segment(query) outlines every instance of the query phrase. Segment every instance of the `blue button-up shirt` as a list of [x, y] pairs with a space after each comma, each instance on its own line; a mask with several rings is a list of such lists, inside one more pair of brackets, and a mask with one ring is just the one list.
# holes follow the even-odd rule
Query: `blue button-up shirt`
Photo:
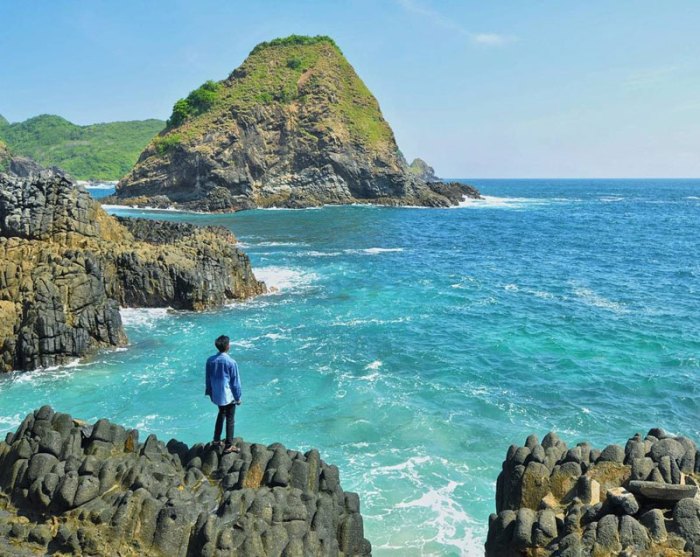
[[221, 352], [208, 358], [206, 364], [206, 386], [205, 395], [209, 396], [212, 402], [218, 406], [224, 406], [241, 399], [241, 384], [237, 364], [226, 352]]

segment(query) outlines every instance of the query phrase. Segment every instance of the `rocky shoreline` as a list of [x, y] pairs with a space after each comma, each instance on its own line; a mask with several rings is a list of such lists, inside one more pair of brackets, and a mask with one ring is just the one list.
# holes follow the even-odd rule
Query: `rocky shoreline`
[[643, 557], [700, 555], [700, 454], [695, 443], [687, 437], [672, 436], [660, 429], [651, 429], [645, 437], [637, 434], [628, 440], [625, 446], [609, 445], [601, 451], [584, 442], [570, 448], [552, 432], [548, 433], [541, 442], [532, 434], [521, 448], [514, 445], [509, 448], [497, 482], [496, 513], [490, 516], [486, 552], [486, 557], [547, 556], [573, 557], [618, 555]]
[[370, 556], [371, 546], [364, 536], [358, 495], [342, 490], [337, 467], [325, 463], [315, 448], [305, 453], [289, 450], [279, 443], [267, 446], [239, 441], [241, 453], [224, 455], [209, 443], [190, 446], [174, 439], [165, 444], [151, 434], [141, 443], [138, 432], [102, 419], [91, 425], [45, 406], [28, 415], [14, 434], [10, 433], [0, 447], [0, 554], [10, 556], [45, 554], [193, 557], [249, 555], [268, 556]]
[[0, 371], [25, 370], [62, 364], [74, 358], [84, 356], [101, 347], [124, 345], [127, 340], [121, 322], [119, 307], [168, 307], [176, 309], [201, 310], [264, 293], [266, 289], [254, 276], [247, 256], [237, 248], [235, 237], [226, 229], [153, 221], [117, 219], [107, 214], [85, 189], [75, 184], [61, 173], [44, 169], [27, 159], [11, 158], [5, 164], [6, 173], [0, 173]]

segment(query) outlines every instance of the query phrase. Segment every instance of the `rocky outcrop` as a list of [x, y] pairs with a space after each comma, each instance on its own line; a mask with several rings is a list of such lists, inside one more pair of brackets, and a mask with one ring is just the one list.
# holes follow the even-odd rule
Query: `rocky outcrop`
[[85, 355], [100, 347], [121, 345], [126, 342], [118, 307], [164, 307], [199, 310], [262, 293], [266, 287], [255, 279], [246, 256], [236, 248], [234, 236], [226, 230], [180, 225], [176, 235], [170, 223], [119, 221], [107, 214], [85, 189], [74, 184], [63, 175], [12, 158], [9, 167], [23, 169], [22, 176], [0, 173], [0, 371], [51, 366]]
[[[176, 103], [167, 128], [143, 151], [135, 167], [119, 182], [115, 196], [106, 202], [131, 205], [180, 208], [204, 211], [225, 211], [263, 207], [304, 207], [334, 204], [364, 203], [442, 207], [454, 205], [464, 192], [450, 184], [444, 184], [438, 189], [429, 187], [424, 175], [411, 172], [399, 150], [392, 131], [382, 115], [377, 102], [330, 37], [292, 37], [258, 45], [240, 67], [223, 81], [206, 83]], [[479, 195], [471, 187], [465, 195]]]
[[415, 176], [427, 183], [440, 181], [437, 177], [433, 168], [420, 158], [415, 158], [411, 163], [408, 168], [411, 173]]
[[694, 555], [700, 554], [700, 499], [698, 484], [700, 477], [700, 454], [695, 443], [686, 437], [674, 437], [659, 429], [653, 429], [644, 437], [638, 434], [628, 440], [625, 446], [611, 445], [601, 451], [584, 442], [570, 448], [553, 433], [546, 434], [541, 443], [531, 434], [523, 447], [510, 446], [497, 482], [496, 514], [490, 515], [486, 557], [545, 556], [596, 556], [620, 555], [644, 557]]
[[369, 556], [372, 548], [364, 536], [358, 495], [342, 490], [337, 467], [324, 463], [316, 449], [303, 453], [287, 449], [279, 443], [267, 446], [239, 441], [241, 453], [225, 455], [210, 444], [189, 446], [173, 439], [166, 444], [150, 434], [141, 444], [139, 433], [103, 419], [89, 425], [45, 406], [26, 417], [16, 432], [0, 444], [0, 554], [10, 556], [45, 554], [193, 557], [224, 556]]

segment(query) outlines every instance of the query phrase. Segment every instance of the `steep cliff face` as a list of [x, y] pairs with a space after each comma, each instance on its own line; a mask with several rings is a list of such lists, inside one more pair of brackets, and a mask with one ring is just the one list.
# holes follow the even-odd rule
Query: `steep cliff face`
[[364, 557], [371, 555], [371, 546], [364, 536], [359, 496], [341, 489], [338, 467], [324, 463], [316, 449], [303, 453], [287, 449], [279, 443], [267, 446], [239, 441], [240, 453], [223, 455], [213, 444], [188, 446], [174, 439], [165, 444], [151, 434], [140, 444], [139, 433], [103, 419], [89, 425], [45, 406], [27, 416], [17, 431], [0, 444], [0, 555], [119, 555], [125, 557], [307, 556]]
[[453, 202], [409, 170], [397, 146], [392, 130], [382, 116], [378, 103], [332, 40], [327, 37], [292, 37], [258, 45], [241, 66], [222, 82], [208, 82], [176, 103], [167, 128], [143, 151], [136, 166], [118, 184], [116, 198], [117, 203], [170, 206], [209, 211], [219, 211], [272, 206], [299, 207], [357, 202], [396, 205], [448, 206]]
[[[28, 165], [24, 160], [12, 159], [9, 165], [11, 169], [20, 164], [26, 176], [4, 173], [0, 178], [0, 371], [51, 366], [82, 356], [99, 347], [120, 345], [126, 342], [119, 312], [119, 306], [168, 307], [197, 310], [222, 304], [228, 300], [244, 298], [264, 292], [264, 285], [255, 279], [246, 256], [236, 248], [234, 236], [224, 229], [204, 229], [182, 224], [174, 235], [170, 224], [150, 221], [148, 236], [142, 232], [143, 224], [126, 220], [121, 222], [107, 214], [87, 192], [59, 174]], [[156, 243], [150, 240], [160, 231], [163, 241]]]

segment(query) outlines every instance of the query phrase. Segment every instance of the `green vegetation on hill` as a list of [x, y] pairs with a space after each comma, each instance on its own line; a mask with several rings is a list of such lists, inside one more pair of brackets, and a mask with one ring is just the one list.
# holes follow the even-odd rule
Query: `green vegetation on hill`
[[321, 43], [326, 43], [332, 45], [339, 53], [341, 52], [334, 40], [330, 37], [325, 35], [310, 36], [296, 35], [294, 34], [284, 38], [277, 38], [270, 41], [260, 43], [252, 50], [250, 54], [254, 54], [268, 47], [287, 46], [294, 46], [313, 45]]
[[135, 121], [104, 123], [82, 126], [76, 125], [63, 118], [53, 115], [40, 115], [22, 122], [10, 124], [6, 119], [0, 116], [0, 138], [6, 142], [15, 154], [31, 157], [43, 166], [58, 166], [76, 179], [93, 180], [118, 180], [133, 166], [142, 150], [156, 134], [164, 128], [165, 122], [154, 119]]
[[[10, 154], [8, 148], [4, 142], [0, 141], [0, 172], [5, 172], [9, 168], [10, 158]], [[2, 118], [0, 115], [0, 125], [2, 124], [1, 120]]]
[[[175, 104], [164, 135], [176, 128], [183, 141], [200, 137], [211, 126], [236, 116], [254, 113], [261, 108], [279, 107], [285, 110], [313, 111], [316, 107], [328, 113], [322, 118], [326, 128], [317, 132], [332, 131], [349, 136], [350, 140], [371, 149], [380, 145], [394, 145], [393, 133], [382, 115], [376, 100], [330, 37], [322, 36], [310, 37], [293, 35], [256, 45], [242, 65], [226, 79], [219, 82], [208, 81]], [[163, 154], [162, 137], [153, 141], [158, 153]]]

